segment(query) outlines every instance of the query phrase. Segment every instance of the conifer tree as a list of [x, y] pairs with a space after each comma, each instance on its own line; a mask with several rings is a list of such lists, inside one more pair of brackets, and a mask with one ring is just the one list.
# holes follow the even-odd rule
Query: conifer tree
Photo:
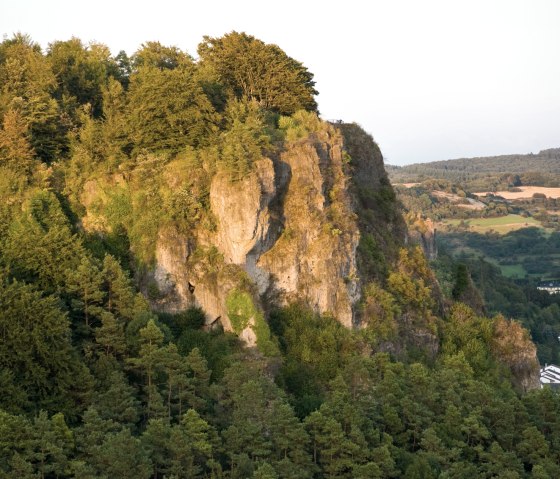
[[119, 262], [112, 256], [108, 254], [104, 256], [102, 273], [104, 280], [107, 293], [106, 298], [106, 307], [108, 311], [128, 319], [133, 319], [135, 310], [135, 299], [130, 280], [126, 273], [123, 270]]
[[140, 348], [138, 357], [128, 359], [127, 362], [142, 373], [145, 380], [144, 388], [146, 396], [146, 414], [148, 418], [159, 417], [165, 413], [162, 397], [157, 387], [156, 376], [163, 368], [162, 351], [163, 334], [151, 318], [145, 327], [140, 330]]
[[103, 420], [111, 420], [122, 425], [128, 426], [132, 426], [138, 421], [140, 405], [135, 396], [135, 390], [128, 382], [126, 376], [121, 371], [117, 370], [111, 373], [108, 378], [101, 382], [100, 386], [94, 396], [93, 403]]
[[124, 356], [127, 349], [126, 340], [123, 321], [118, 319], [111, 313], [107, 311], [102, 311], [100, 315], [101, 325], [94, 330], [96, 343], [102, 348], [103, 353], [116, 359]]
[[89, 329], [92, 318], [100, 315], [101, 311], [100, 304], [105, 295], [101, 288], [102, 286], [102, 275], [97, 266], [93, 261], [84, 255], [75, 271], [70, 271], [67, 277], [66, 284], [66, 291], [76, 294], [77, 298], [72, 301], [72, 306], [83, 311], [85, 327]]

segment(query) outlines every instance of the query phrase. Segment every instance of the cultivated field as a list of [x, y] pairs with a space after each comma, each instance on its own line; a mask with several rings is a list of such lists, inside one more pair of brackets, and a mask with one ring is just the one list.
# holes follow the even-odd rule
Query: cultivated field
[[440, 226], [444, 228], [449, 226], [456, 227], [463, 221], [468, 226], [468, 230], [472, 232], [477, 232], [483, 234], [487, 232], [492, 231], [502, 234], [506, 234], [511, 231], [531, 226], [536, 227], [542, 227], [538, 221], [531, 217], [523, 217], [519, 215], [515, 215], [511, 214], [506, 216], [491, 218], [481, 218], [465, 220], [455, 219], [441, 221]]
[[[518, 188], [522, 191], [515, 192], [505, 191], [499, 191], [492, 194], [502, 197], [509, 200], [523, 199], [527, 199], [532, 198], [535, 193], [539, 193], [543, 194], [549, 198], [560, 198], [560, 188], [545, 187], [533, 186], [522, 186]], [[491, 192], [478, 192], [474, 195], [481, 196], [487, 196]]]

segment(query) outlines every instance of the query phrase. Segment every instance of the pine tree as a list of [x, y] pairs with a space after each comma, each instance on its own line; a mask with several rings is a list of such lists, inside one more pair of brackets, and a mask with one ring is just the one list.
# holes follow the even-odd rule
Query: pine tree
[[69, 272], [66, 282], [66, 290], [76, 295], [76, 299], [71, 300], [73, 308], [83, 311], [85, 326], [89, 330], [91, 319], [101, 313], [100, 304], [105, 295], [102, 289], [102, 276], [96, 264], [85, 255], [81, 260], [76, 270]]
[[164, 337], [160, 329], [158, 328], [153, 319], [150, 319], [145, 327], [140, 330], [140, 349], [138, 358], [130, 358], [126, 361], [145, 376], [145, 382], [144, 388], [146, 396], [146, 410], [148, 418], [157, 417], [165, 413], [165, 410], [162, 399], [157, 387], [156, 376], [163, 366], [161, 345]]
[[135, 299], [130, 280], [117, 260], [112, 256], [107, 254], [103, 261], [103, 268], [102, 273], [105, 283], [105, 287], [107, 292], [106, 301], [106, 307], [109, 312], [127, 319], [133, 319], [135, 310]]
[[352, 470], [354, 463], [352, 458], [359, 450], [358, 446], [345, 436], [344, 432], [340, 424], [335, 419], [326, 416], [319, 411], [315, 411], [305, 419], [305, 425], [311, 439], [313, 456], [314, 463], [320, 467], [327, 477], [352, 477]]
[[179, 425], [174, 426], [171, 435], [171, 459], [170, 474], [182, 478], [195, 478], [204, 477], [209, 468], [209, 462], [213, 457], [212, 431], [211, 427], [193, 409], [189, 409], [183, 416]]
[[206, 360], [198, 348], [193, 348], [184, 360], [187, 372], [183, 382], [180, 386], [182, 387], [182, 392], [181, 396], [189, 407], [195, 410], [200, 414], [205, 414], [208, 409], [211, 396], [210, 387], [210, 379], [212, 372], [208, 369], [208, 365]]
[[150, 461], [146, 456], [139, 439], [133, 437], [129, 429], [126, 428], [116, 433], [107, 435], [103, 443], [97, 450], [95, 454], [95, 460], [100, 473], [105, 476], [123, 479], [147, 479], [151, 476], [152, 468]]
[[51, 475], [59, 476], [65, 474], [69, 465], [69, 456], [74, 444], [73, 434], [65, 423], [63, 414], [58, 413], [49, 419], [45, 411], [41, 411], [34, 421], [31, 431], [29, 460], [33, 465], [39, 476], [42, 479]]
[[94, 331], [96, 343], [101, 347], [105, 355], [110, 356], [115, 359], [123, 357], [126, 353], [127, 347], [123, 321], [119, 320], [111, 313], [107, 311], [102, 311], [100, 315], [101, 325]]
[[138, 421], [140, 405], [138, 401], [135, 397], [135, 390], [128, 382], [126, 376], [120, 371], [116, 370], [111, 373], [108, 378], [101, 382], [100, 386], [94, 396], [93, 403], [96, 408], [100, 413], [101, 418], [107, 420], [111, 420], [124, 426], [132, 426]]
[[159, 418], [160, 419], [150, 419], [146, 428], [141, 437], [141, 442], [149, 457], [153, 466], [153, 477], [156, 479], [164, 477], [168, 474], [171, 464], [172, 459], [170, 451], [171, 447], [171, 426], [167, 420]]

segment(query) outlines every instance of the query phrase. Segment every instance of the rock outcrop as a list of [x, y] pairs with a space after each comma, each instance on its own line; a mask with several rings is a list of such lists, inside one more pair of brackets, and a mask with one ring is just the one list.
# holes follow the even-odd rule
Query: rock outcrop
[[508, 367], [512, 373], [512, 381], [520, 391], [526, 392], [540, 387], [539, 376], [539, 365], [536, 352], [536, 346], [531, 340], [528, 331], [517, 322], [512, 320], [508, 320], [499, 315], [493, 320], [494, 332], [492, 342], [493, 352], [497, 359]]
[[429, 218], [415, 217], [417, 218], [409, 219], [409, 231], [408, 238], [411, 243], [418, 244], [422, 249], [427, 259], [430, 261], [437, 259], [438, 252], [436, 238], [436, 229], [433, 221]]
[[[278, 305], [300, 300], [319, 313], [330, 314], [349, 328], [357, 321], [357, 305], [360, 295], [360, 275], [358, 269], [357, 251], [361, 235], [356, 212], [359, 201], [354, 191], [353, 175], [360, 173], [362, 182], [367, 181], [374, 191], [386, 176], [382, 161], [366, 150], [360, 153], [365, 157], [351, 158], [341, 129], [323, 122], [320, 129], [303, 138], [285, 144], [284, 148], [272, 158], [263, 158], [255, 163], [250, 174], [234, 183], [226, 174], [217, 172], [211, 180], [209, 193], [210, 212], [216, 223], [215, 232], [197, 229], [188, 238], [169, 228], [160, 231], [156, 249], [156, 259], [152, 277], [160, 293], [153, 303], [156, 308], [174, 313], [191, 306], [199, 306], [206, 312], [208, 325], [220, 320], [226, 330], [236, 330], [230, 319], [232, 311], [228, 307], [228, 296], [234, 291], [250, 289], [257, 309], [267, 308], [259, 298], [272, 298]], [[244, 332], [242, 336], [252, 343], [251, 334]]]

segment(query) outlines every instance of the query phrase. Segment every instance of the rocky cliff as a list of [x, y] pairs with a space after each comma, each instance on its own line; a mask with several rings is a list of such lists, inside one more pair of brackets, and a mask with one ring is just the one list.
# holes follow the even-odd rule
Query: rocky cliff
[[81, 222], [85, 229], [105, 237], [124, 230], [134, 260], [138, 284], [155, 309], [163, 312], [177, 313], [192, 307], [200, 307], [205, 313], [208, 327], [218, 324], [238, 334], [251, 346], [258, 342], [257, 329], [267, 335], [266, 314], [272, 307], [300, 302], [318, 313], [331, 315], [347, 327], [356, 327], [363, 323], [362, 288], [371, 281], [383, 282], [405, 241], [406, 228], [384, 168], [381, 152], [371, 137], [357, 125], [321, 122], [313, 113], [303, 112], [285, 119], [278, 129], [275, 143], [262, 154], [247, 160], [241, 175], [236, 164], [223, 160], [222, 152], [211, 149], [188, 150], [172, 158], [159, 154], [140, 154], [116, 173], [88, 179], [83, 186], [80, 201], [86, 211]]
[[[176, 314], [194, 306], [203, 309], [208, 329], [218, 325], [237, 334], [249, 346], [257, 345], [261, 352], [274, 355], [277, 350], [268, 327], [267, 313], [273, 308], [297, 302], [323, 315], [330, 315], [349, 328], [363, 328], [370, 347], [404, 358], [410, 350], [434, 359], [439, 349], [445, 303], [437, 281], [425, 258], [435, 254], [433, 224], [414, 217], [408, 232], [395, 195], [385, 172], [382, 155], [372, 138], [355, 124], [325, 123], [312, 114], [290, 117], [277, 143], [264, 154], [253, 158], [241, 175], [212, 150], [189, 150], [172, 158], [161, 155], [140, 155], [127, 168], [116, 174], [90, 179], [83, 184], [81, 202], [85, 209], [82, 227], [108, 237], [123, 228], [136, 265], [134, 269], [139, 286], [155, 310]], [[531, 388], [535, 352], [528, 349], [524, 357], [507, 358], [508, 367], [519, 372], [521, 388]], [[410, 244], [415, 242], [423, 246], [425, 254]]]
[[436, 238], [436, 229], [433, 221], [429, 218], [414, 217], [409, 219], [408, 224], [408, 240], [412, 243], [420, 245], [427, 259], [431, 261], [437, 259], [438, 252]]
[[[360, 158], [351, 157], [342, 129], [323, 122], [317, 130], [306, 136], [287, 143], [275, 156], [257, 161], [251, 173], [239, 181], [232, 182], [226, 174], [219, 172], [212, 177], [209, 190], [210, 212], [216, 223], [213, 233], [197, 226], [188, 238], [170, 227], [159, 231], [152, 277], [160, 293], [154, 304], [158, 309], [175, 312], [198, 305], [206, 312], [208, 325], [220, 321], [227, 330], [239, 329], [231, 321], [231, 296], [243, 292], [249, 296], [256, 312], [267, 307], [260, 299], [268, 298], [280, 305], [300, 300], [319, 313], [331, 314], [349, 328], [357, 321], [356, 306], [360, 296], [360, 279], [357, 254], [361, 234], [357, 215], [358, 199], [352, 194], [354, 173], [366, 177], [373, 192], [386, 178], [381, 158], [364, 150]], [[245, 327], [238, 332], [250, 345], [255, 342], [253, 318], [247, 318]]]

